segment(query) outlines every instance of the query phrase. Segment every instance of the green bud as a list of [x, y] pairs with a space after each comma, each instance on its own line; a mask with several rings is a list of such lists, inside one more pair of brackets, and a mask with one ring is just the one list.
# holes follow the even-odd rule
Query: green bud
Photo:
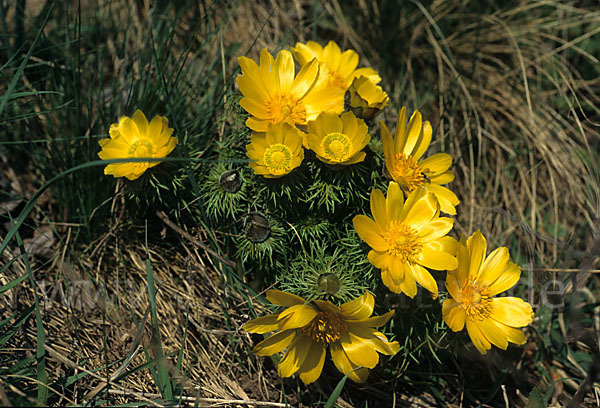
[[328, 273], [326, 274], [322, 274], [318, 277], [317, 282], [317, 286], [321, 291], [325, 292], [330, 295], [335, 295], [339, 290], [341, 285], [338, 276], [332, 273]]

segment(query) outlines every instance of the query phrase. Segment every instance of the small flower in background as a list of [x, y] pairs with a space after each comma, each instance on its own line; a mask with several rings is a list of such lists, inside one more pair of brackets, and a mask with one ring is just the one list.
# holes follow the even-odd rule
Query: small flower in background
[[[178, 142], [177, 138], [171, 136], [173, 129], [168, 127], [168, 118], [156, 115], [149, 124], [141, 110], [136, 110], [132, 118], [123, 115], [117, 124], [111, 124], [109, 131], [110, 138], [100, 140], [99, 143], [102, 149], [97, 155], [103, 160], [130, 158], [163, 158], [172, 152]], [[112, 163], [105, 166], [104, 173], [116, 177], [125, 177], [130, 180], [134, 180], [141, 176], [148, 168], [158, 165], [160, 161], [150, 162]]]
[[477, 231], [468, 240], [462, 236], [457, 249], [458, 267], [447, 274], [446, 286], [452, 298], [443, 301], [442, 310], [444, 320], [453, 331], [461, 331], [466, 326], [469, 336], [480, 353], [485, 354], [493, 344], [505, 351], [509, 342], [521, 345], [527, 342], [524, 333], [517, 328], [526, 326], [532, 322], [534, 315], [531, 305], [519, 298], [513, 297], [494, 298], [494, 296], [513, 287], [519, 279], [521, 272], [520, 267], [509, 261], [509, 250], [505, 247], [497, 248], [486, 257], [487, 243], [481, 232]]
[[354, 79], [347, 91], [345, 98], [346, 109], [350, 110], [358, 117], [366, 120], [373, 119], [387, 104], [389, 100], [389, 96], [384, 92], [382, 88], [368, 78], [363, 76]]
[[368, 255], [369, 261], [377, 268], [381, 269], [383, 283], [394, 293], [403, 293], [412, 298], [417, 294], [416, 282], [437, 297], [438, 288], [435, 280], [426, 268], [437, 270], [455, 269], [457, 262], [455, 256], [457, 243], [455, 239], [446, 235], [452, 228], [454, 220], [444, 217], [439, 217], [439, 204], [434, 195], [423, 186], [408, 195], [406, 202], [398, 184], [390, 181], [386, 198], [380, 190], [375, 189], [371, 191], [370, 203], [373, 219], [363, 215], [358, 215], [353, 218], [354, 227], [359, 235], [372, 249]]
[[238, 60], [242, 70], [242, 75], [236, 78], [240, 91], [244, 95], [239, 104], [252, 115], [246, 120], [246, 125], [254, 131], [265, 132], [270, 124], [275, 124], [285, 122], [291, 125], [306, 125], [307, 121], [315, 119], [321, 112], [331, 110], [341, 114], [343, 110], [343, 90], [338, 88], [315, 88], [319, 73], [318, 61], [314, 60], [304, 65], [295, 77], [295, 66], [291, 53], [285, 50], [279, 52], [275, 60], [265, 47], [260, 53], [260, 66], [247, 57], [239, 57]]
[[306, 65], [316, 57], [320, 67], [319, 86], [323, 83], [326, 87], [338, 87], [346, 90], [350, 85], [355, 77], [363, 76], [366, 77], [375, 84], [382, 80], [375, 70], [368, 68], [364, 68], [356, 69], [359, 59], [358, 54], [353, 50], [347, 50], [342, 53], [339, 46], [331, 40], [324, 48], [315, 41], [310, 41], [305, 44], [301, 43], [296, 43], [296, 47], [292, 49], [295, 57], [301, 66]]
[[367, 145], [370, 140], [370, 136], [368, 133], [368, 128], [364, 121], [356, 118], [354, 114], [350, 112], [343, 113], [341, 117], [332, 112], [323, 112], [315, 120], [308, 123], [308, 135], [307, 139], [309, 148], [315, 152], [320, 161], [330, 164], [338, 164], [349, 165], [363, 161], [366, 155], [362, 150]]
[[381, 129], [381, 135], [385, 157], [386, 167], [392, 179], [399, 184], [404, 191], [408, 193], [423, 185], [427, 185], [428, 190], [435, 195], [440, 204], [441, 211], [452, 215], [456, 214], [455, 206], [460, 203], [457, 197], [450, 189], [440, 186], [454, 180], [454, 173], [449, 169], [452, 163], [452, 157], [444, 153], [438, 153], [420, 161], [422, 156], [430, 145], [432, 136], [432, 128], [428, 121], [422, 122], [422, 116], [418, 110], [413, 113], [407, 126], [406, 123], [406, 107], [402, 107], [398, 117], [395, 135], [394, 138], [384, 123], [380, 121]]
[[278, 375], [284, 378], [297, 373], [306, 385], [318, 379], [323, 369], [327, 346], [329, 346], [333, 361], [338, 370], [344, 374], [350, 373], [349, 378], [356, 382], [365, 382], [371, 369], [379, 363], [379, 354], [392, 355], [399, 351], [399, 342], [389, 342], [384, 334], [374, 329], [387, 323], [394, 313], [392, 310], [384, 315], [371, 317], [375, 300], [370, 293], [366, 292], [360, 297], [338, 306], [328, 301], [316, 300], [308, 303], [301, 297], [277, 290], [268, 290], [266, 296], [272, 304], [287, 307], [283, 312], [253, 319], [244, 325], [243, 329], [249, 332], [264, 334], [276, 330], [280, 331], [256, 345], [253, 352], [261, 356], [269, 356], [287, 349], [278, 366]]
[[279, 123], [269, 127], [266, 133], [252, 133], [251, 138], [251, 143], [246, 146], [247, 150], [247, 156], [251, 159], [250, 166], [256, 174], [260, 174], [268, 178], [275, 178], [283, 176], [287, 174], [300, 165], [304, 157], [304, 151], [302, 148], [302, 139], [301, 132], [294, 127], [285, 123]]

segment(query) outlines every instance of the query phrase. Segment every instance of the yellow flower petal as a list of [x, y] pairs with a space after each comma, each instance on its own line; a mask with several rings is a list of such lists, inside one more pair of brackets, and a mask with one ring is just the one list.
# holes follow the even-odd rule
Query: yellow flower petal
[[249, 113], [257, 118], [265, 120], [269, 119], [270, 115], [267, 111], [264, 103], [258, 101], [247, 97], [240, 99], [240, 105]]
[[268, 128], [269, 122], [262, 120], [257, 119], [253, 117], [248, 117], [245, 123], [248, 128], [257, 132], [266, 132]]
[[443, 319], [451, 330], [455, 332], [462, 331], [465, 325], [466, 317], [465, 312], [460, 303], [457, 302], [451, 299], [448, 299], [443, 302], [442, 307], [442, 311]]
[[389, 270], [392, 278], [398, 282], [403, 279], [408, 270], [410, 270], [409, 266], [403, 262], [401, 258], [392, 255], [391, 258]]
[[390, 342], [389, 343], [383, 334], [384, 333], [376, 332], [374, 337], [371, 341], [374, 346], [376, 351], [383, 354], [388, 355], [395, 355], [399, 351], [400, 347], [399, 343], [396, 341]]
[[417, 195], [422, 188], [411, 193], [407, 199], [403, 212], [404, 217], [401, 218], [404, 222], [414, 228], [419, 230], [424, 226], [430, 223], [433, 219], [435, 217], [439, 215], [439, 205], [434, 195], [430, 193], [424, 194], [418, 200], [412, 201], [411, 198], [413, 194]]
[[400, 153], [404, 152], [404, 148], [406, 143], [407, 134], [406, 129], [406, 108], [404, 105], [398, 115], [395, 134], [394, 143], [395, 143], [394, 150], [395, 153]]
[[377, 189], [373, 189], [370, 196], [370, 203], [371, 213], [376, 223], [380, 226], [384, 226], [388, 224], [389, 220], [387, 215], [386, 204], [386, 199], [382, 191]]
[[452, 171], [448, 171], [438, 175], [429, 176], [431, 183], [432, 184], [436, 184], [441, 185], [446, 184], [452, 182], [455, 178], [454, 174]]
[[125, 175], [126, 178], [132, 181], [140, 177], [143, 172], [144, 171], [134, 171], [133, 173]]
[[402, 293], [402, 288], [400, 284], [400, 279], [394, 279], [390, 270], [391, 269], [385, 269], [381, 271], [381, 275], [383, 284], [392, 292], [395, 293]]
[[393, 342], [389, 342], [386, 336], [382, 333], [370, 327], [358, 326], [352, 325], [350, 331], [354, 334], [370, 344], [377, 352], [387, 355], [392, 355], [396, 354], [399, 350], [399, 343], [395, 341]]
[[145, 115], [140, 110], [136, 110], [132, 117], [133, 120], [138, 129], [138, 131], [141, 136], [145, 136], [147, 133], [148, 125], [148, 121]]
[[355, 70], [358, 64], [359, 60], [359, 56], [355, 51], [351, 50], [345, 50], [341, 55], [339, 62], [338, 74], [344, 78], [350, 78]]
[[303, 66], [294, 80], [291, 87], [292, 91], [292, 95], [300, 99], [304, 98], [314, 85], [316, 80], [318, 76], [319, 70], [318, 62], [314, 60]]
[[505, 331], [507, 338], [508, 341], [518, 345], [522, 345], [526, 343], [526, 339], [525, 335], [521, 330], [508, 326], [503, 326], [503, 330]]
[[355, 299], [345, 303], [340, 306], [341, 311], [349, 318], [359, 320], [368, 318], [373, 312], [374, 302], [374, 298], [367, 290], [363, 295]]
[[434, 250], [429, 247], [424, 247], [421, 251], [418, 261], [421, 265], [431, 269], [438, 270], [451, 270], [455, 269], [458, 265], [457, 259], [453, 256], [447, 252]]
[[395, 155], [394, 142], [391, 133], [385, 124], [380, 120], [380, 133], [382, 141], [383, 148], [386, 167], [389, 174], [393, 173], [395, 165]]
[[271, 289], [266, 291], [266, 297], [272, 304], [280, 306], [291, 307], [291, 306], [305, 304], [306, 300], [296, 295], [278, 290], [274, 289]]
[[357, 78], [361, 76], [367, 77], [370, 81], [376, 84], [380, 82], [381, 78], [378, 73], [374, 70], [370, 68], [358, 68], [352, 75], [353, 78]]
[[509, 261], [505, 270], [494, 282], [490, 284], [489, 289], [492, 296], [503, 292], [509, 289], [515, 285], [518, 281], [520, 277], [521, 273], [521, 268], [517, 265]]
[[280, 352], [290, 345], [296, 335], [296, 330], [286, 330], [275, 334], [262, 341], [255, 346], [253, 350], [254, 353], [261, 356], [269, 356]]
[[512, 327], [523, 327], [529, 325], [533, 320], [534, 314], [531, 305], [519, 298], [513, 297], [492, 298], [492, 308], [490, 317], [499, 323]]
[[461, 301], [460, 287], [460, 283], [457, 279], [457, 270], [448, 272], [446, 279], [445, 285], [448, 291], [452, 297], [455, 301]]
[[257, 133], [253, 132], [250, 137], [251, 143], [247, 146], [252, 146], [256, 151], [261, 153], [261, 157], [265, 149], [269, 146], [267, 143], [266, 138], [266, 134], [264, 133]]
[[441, 211], [447, 214], [456, 215], [456, 210], [455, 208], [460, 202], [457, 197], [452, 191], [445, 187], [435, 184], [428, 184], [428, 191], [434, 194], [439, 202]]
[[323, 129], [325, 133], [341, 133], [343, 130], [343, 123], [339, 116], [334, 112], [324, 112], [318, 117], [322, 118], [323, 124]]
[[127, 163], [123, 163], [121, 164], [110, 164], [105, 167], [104, 172], [107, 175], [112, 175], [115, 177], [126, 177], [131, 180], [136, 178], [140, 175], [132, 165]]
[[[157, 150], [153, 156], [156, 157], [165, 157], [171, 153], [174, 149], [178, 143], [178, 139], [174, 137], [170, 137], [166, 145], [158, 149]], [[155, 166], [161, 163], [159, 162], [152, 162], [154, 163], [150, 163], [150, 166]]]
[[505, 247], [499, 247], [490, 253], [485, 259], [481, 267], [481, 271], [477, 281], [486, 286], [489, 286], [501, 276], [508, 266], [509, 258], [509, 250]]
[[244, 56], [238, 57], [238, 62], [241, 68], [242, 74], [246, 77], [254, 82], [259, 80], [262, 85], [262, 80], [260, 80], [260, 70], [258, 65], [252, 60]]
[[452, 156], [444, 153], [437, 153], [419, 162], [419, 167], [429, 172], [434, 174], [430, 178], [434, 175], [441, 174], [445, 172], [449, 169], [452, 164]]
[[[425, 207], [432, 207], [436, 205], [435, 198], [427, 197], [428, 191], [426, 187], [420, 187], [413, 191], [409, 194], [399, 215], [400, 220], [404, 221], [407, 217], [408, 212], [412, 210], [412, 208], [416, 206], [417, 210], [420, 205], [419, 201], [424, 199], [426, 200]], [[392, 182], [390, 182], [390, 187], [388, 190], [388, 201], [390, 193], [389, 191], [392, 185]], [[399, 185], [397, 188], [399, 189]]]
[[368, 258], [371, 264], [379, 269], [388, 269], [392, 267], [392, 263], [395, 262], [395, 257], [391, 255], [387, 252], [380, 252], [372, 250], [368, 253]]
[[[430, 145], [432, 137], [432, 128], [428, 120], [422, 123], [422, 128], [421, 133], [419, 139], [417, 143], [413, 149], [411, 156], [417, 161], [420, 159]], [[421, 163], [419, 164], [422, 168]]]
[[416, 282], [433, 294], [433, 298], [437, 298], [438, 294], [438, 287], [436, 282], [432, 275], [424, 268], [417, 264], [409, 265], [415, 278]]
[[420, 112], [417, 109], [411, 116], [408, 126], [407, 133], [407, 137], [402, 150], [400, 150], [398, 144], [396, 146], [396, 152], [401, 152], [410, 155], [417, 144], [419, 140], [421, 134], [422, 126], [422, 117]]
[[274, 95], [280, 91], [278, 72], [275, 68], [275, 61], [273, 57], [266, 48], [263, 48], [260, 53], [260, 62], [259, 67], [260, 75], [267, 91], [270, 95]]
[[[456, 254], [458, 243], [456, 239], [452, 237], [448, 236], [444, 236], [442, 237], [428, 242], [424, 244], [424, 247], [439, 251], [443, 251], [448, 253], [454, 256]], [[419, 233], [422, 234], [422, 231]]]
[[324, 364], [326, 352], [325, 344], [313, 342], [309, 351], [303, 363], [298, 371], [300, 379], [306, 384], [309, 384], [315, 381], [320, 377]]
[[360, 320], [352, 321], [351, 323], [352, 327], [361, 327], [359, 328], [368, 327], [378, 327], [386, 324], [391, 318], [396, 311], [392, 310], [381, 316], [376, 316]]
[[304, 335], [297, 335], [292, 343], [284, 355], [278, 366], [278, 373], [280, 377], [285, 378], [290, 376], [297, 372], [302, 364], [303, 364], [310, 350], [312, 343], [311, 339]]
[[280, 323], [279, 330], [286, 330], [303, 327], [312, 321], [318, 314], [314, 307], [309, 304], [295, 305], [288, 308], [281, 312], [278, 319]]
[[[133, 120], [128, 117], [122, 117], [119, 122], [119, 132], [122, 137], [126, 140], [129, 145], [133, 145], [140, 137], [138, 129]], [[160, 121], [158, 115], [153, 121], [156, 119]]]
[[264, 87], [261, 79], [258, 83], [254, 80], [248, 76], [244, 75], [242, 76], [238, 76], [236, 79], [240, 92], [245, 96], [250, 99], [261, 101], [267, 100], [270, 98], [268, 93]]
[[482, 264], [485, 258], [486, 252], [487, 247], [486, 240], [478, 229], [467, 241], [467, 245], [468, 249], [470, 263], [469, 264], [469, 269], [471, 276], [475, 277], [479, 276]]
[[368, 341], [365, 341], [351, 332], [345, 332], [340, 339], [340, 343], [351, 362], [356, 365], [368, 368], [374, 368], [379, 361], [379, 354], [374, 349]]
[[[359, 121], [356, 117], [352, 112], [344, 112], [340, 117], [342, 123], [342, 127], [345, 134], [352, 138], [357, 134], [359, 127]], [[360, 120], [361, 124], [364, 124], [364, 121]]]
[[119, 128], [119, 124], [114, 123], [110, 125], [109, 130], [109, 134], [111, 139], [118, 139], [121, 137]]
[[163, 128], [163, 124], [162, 117], [158, 116], [155, 116], [151, 121], [148, 127], [147, 134], [148, 138], [150, 139], [154, 139], [158, 138], [161, 133]]
[[330, 87], [321, 90], [309, 93], [303, 100], [306, 110], [307, 120], [314, 120], [321, 112], [332, 111], [340, 115], [344, 108], [344, 92], [343, 88], [334, 87]]
[[506, 334], [499, 323], [494, 320], [495, 319], [487, 318], [477, 323], [481, 331], [488, 341], [501, 349], [506, 350], [508, 346], [508, 342]]
[[280, 91], [285, 94], [290, 93], [292, 89], [292, 84], [294, 80], [295, 68], [294, 61], [290, 52], [286, 50], [282, 50], [284, 51], [279, 52], [275, 61], [275, 66], [278, 71], [279, 80], [280, 84]]
[[490, 343], [483, 334], [480, 329], [478, 323], [472, 321], [468, 319], [466, 321], [466, 325], [468, 333], [474, 345], [481, 354], [486, 354], [488, 350], [492, 348]]
[[279, 326], [278, 318], [280, 314], [272, 314], [265, 316], [259, 317], [249, 321], [241, 328], [248, 332], [249, 332], [262, 334], [276, 330]]
[[416, 281], [412, 271], [409, 267], [404, 267], [404, 274], [403, 278], [402, 278], [397, 281], [401, 289], [402, 293], [406, 294], [409, 298], [414, 298], [417, 292]]
[[348, 378], [355, 382], [361, 383], [365, 382], [369, 374], [368, 369], [364, 368], [355, 369], [358, 367], [350, 361], [343, 348], [339, 343], [332, 343], [330, 346], [330, 351], [332, 355], [332, 359], [337, 369], [344, 375], [349, 373]]
[[469, 258], [470, 254], [466, 242], [466, 238], [463, 233], [457, 249], [457, 256], [458, 266], [456, 272], [456, 279], [460, 282], [464, 282], [468, 279], [470, 270], [470, 262]]
[[386, 201], [386, 205], [388, 217], [389, 221], [396, 220], [403, 220], [403, 215], [406, 205], [404, 201], [404, 196], [398, 184], [394, 182], [390, 182], [388, 188]]
[[341, 56], [341, 51], [338, 45], [335, 42], [331, 41], [323, 48], [323, 53], [321, 58], [323, 63], [328, 66], [331, 70], [335, 70], [339, 67]]
[[300, 66], [303, 66], [309, 62], [314, 58], [322, 54], [322, 47], [317, 43], [313, 41], [310, 41], [306, 44], [300, 43], [296, 43], [296, 46], [292, 48], [294, 55]]
[[356, 231], [362, 240], [363, 239], [370, 246], [377, 251], [385, 251], [388, 249], [388, 245], [381, 235], [378, 233], [378, 229], [377, 224], [373, 220], [366, 216], [362, 215], [358, 215], [353, 218], [353, 224]]

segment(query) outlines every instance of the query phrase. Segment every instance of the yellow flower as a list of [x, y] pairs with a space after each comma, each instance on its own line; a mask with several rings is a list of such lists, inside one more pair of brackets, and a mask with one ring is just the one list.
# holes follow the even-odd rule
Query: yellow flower
[[250, 129], [261, 132], [265, 132], [270, 124], [286, 122], [292, 125], [306, 125], [307, 121], [315, 119], [321, 112], [331, 110], [341, 114], [343, 110], [343, 90], [336, 88], [329, 88], [323, 89], [315, 87], [319, 73], [319, 67], [316, 60], [310, 62], [303, 66], [296, 77], [294, 63], [291, 53], [285, 50], [279, 52], [275, 60], [266, 49], [262, 49], [260, 56], [260, 66], [250, 59], [242, 56], [238, 59], [243, 74], [236, 79], [243, 97], [239, 104], [253, 116], [247, 119], [246, 124]]
[[423, 185], [427, 185], [428, 190], [434, 194], [440, 203], [441, 211], [448, 214], [456, 215], [455, 206], [459, 204], [457, 196], [447, 188], [440, 185], [453, 181], [455, 175], [449, 169], [452, 163], [452, 157], [444, 153], [439, 153], [422, 160], [421, 158], [431, 143], [432, 133], [432, 128], [429, 121], [422, 122], [422, 116], [418, 110], [413, 113], [407, 127], [406, 120], [406, 107], [402, 107], [398, 117], [395, 135], [393, 138], [391, 133], [384, 123], [380, 122], [382, 139], [386, 165], [388, 171], [393, 180], [397, 182], [406, 193], [410, 192]]
[[493, 344], [505, 350], [510, 342], [521, 345], [526, 342], [524, 333], [517, 328], [526, 326], [532, 322], [534, 314], [531, 305], [519, 298], [513, 297], [493, 298], [498, 294], [507, 290], [516, 284], [520, 277], [520, 267], [509, 261], [509, 250], [505, 247], [497, 248], [486, 257], [486, 240], [478, 230], [467, 240], [462, 236], [457, 251], [458, 267], [447, 274], [446, 286], [452, 298], [443, 301], [442, 310], [444, 320], [453, 331], [462, 331], [465, 325], [469, 335], [475, 346], [482, 354], [486, 354]]
[[332, 112], [324, 112], [318, 116], [316, 120], [308, 123], [308, 137], [307, 137], [309, 148], [313, 150], [321, 161], [330, 164], [338, 164], [349, 165], [363, 161], [366, 155], [362, 150], [367, 145], [370, 140], [367, 126], [362, 119], [357, 119], [353, 113], [349, 112], [344, 113], [340, 116]]
[[[174, 130], [168, 127], [167, 117], [155, 116], [149, 124], [145, 116], [140, 110], [136, 110], [132, 118], [123, 115], [117, 124], [111, 124], [109, 131], [110, 138], [100, 140], [99, 143], [102, 149], [97, 155], [103, 160], [130, 158], [164, 158], [173, 150], [178, 142], [177, 137], [170, 137]], [[141, 176], [148, 168], [158, 165], [160, 161], [150, 162], [112, 163], [105, 166], [104, 173], [116, 177], [125, 177], [130, 180], [134, 180]]]
[[369, 261], [377, 268], [381, 269], [383, 282], [392, 292], [403, 293], [412, 298], [417, 292], [416, 284], [417, 282], [437, 297], [438, 288], [435, 280], [426, 268], [437, 270], [455, 269], [457, 262], [455, 255], [457, 241], [453, 238], [445, 235], [452, 229], [453, 219], [439, 216], [439, 205], [434, 195], [428, 192], [424, 186], [409, 194], [405, 203], [403, 194], [396, 182], [390, 182], [386, 198], [380, 190], [374, 189], [371, 193], [370, 202], [371, 210], [374, 220], [364, 215], [354, 216], [353, 223], [358, 234], [372, 249], [368, 255]]
[[370, 68], [364, 68], [356, 69], [359, 59], [358, 54], [352, 50], [347, 50], [342, 53], [339, 46], [335, 42], [331, 41], [323, 48], [320, 44], [310, 40], [307, 44], [297, 43], [295, 48], [292, 48], [295, 57], [301, 66], [305, 65], [316, 58], [320, 66], [320, 70], [319, 83], [323, 82], [327, 87], [339, 87], [345, 90], [349, 87], [352, 81], [355, 77], [364, 76], [368, 78], [375, 84], [381, 80], [377, 72]]
[[308, 303], [301, 297], [277, 290], [268, 290], [266, 296], [272, 304], [287, 307], [283, 312], [257, 318], [246, 323], [243, 327], [245, 331], [262, 334], [276, 330], [280, 331], [256, 345], [253, 352], [261, 356], [269, 356], [288, 348], [278, 366], [278, 375], [284, 378], [297, 373], [306, 385], [318, 379], [323, 369], [327, 345], [329, 347], [334, 364], [341, 373], [346, 374], [357, 368], [348, 377], [356, 382], [365, 382], [371, 369], [379, 363], [378, 352], [387, 355], [394, 355], [399, 349], [399, 342], [389, 342], [385, 335], [373, 328], [386, 324], [395, 312], [391, 311], [381, 316], [370, 317], [373, 311], [374, 297], [368, 292], [358, 298], [338, 306], [328, 301], [316, 300]]
[[349, 88], [345, 96], [348, 109], [355, 113], [357, 117], [364, 119], [372, 119], [386, 106], [389, 100], [387, 93], [382, 90], [382, 88], [365, 76], [361, 76], [354, 79]]
[[299, 130], [292, 126], [285, 123], [279, 123], [269, 127], [266, 133], [252, 133], [251, 138], [251, 143], [246, 146], [247, 150], [247, 156], [251, 159], [250, 166], [256, 174], [260, 174], [268, 178], [277, 178], [287, 174], [300, 165], [304, 157], [304, 151], [302, 148], [302, 137]]

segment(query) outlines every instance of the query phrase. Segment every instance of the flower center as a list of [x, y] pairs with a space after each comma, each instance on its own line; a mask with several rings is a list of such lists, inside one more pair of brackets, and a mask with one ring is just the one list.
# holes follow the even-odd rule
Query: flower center
[[265, 150], [263, 158], [265, 163], [271, 174], [276, 175], [281, 175], [287, 173], [291, 165], [292, 152], [286, 145], [282, 144], [275, 144], [270, 146]]
[[477, 320], [481, 321], [490, 315], [491, 311], [491, 305], [492, 297], [488, 288], [487, 287], [483, 287], [475, 281], [469, 281], [460, 291], [462, 305], [465, 310], [467, 317], [472, 321]]
[[348, 330], [342, 319], [334, 313], [325, 311], [318, 313], [316, 317], [308, 324], [301, 329], [302, 333], [312, 338], [314, 341], [324, 343], [331, 343], [337, 341]]
[[[133, 143], [129, 149], [128, 153], [128, 157], [139, 158], [144, 158], [153, 157], [153, 147], [151, 143], [147, 140], [140, 140], [142, 141], [137, 141]], [[150, 164], [146, 162], [137, 162], [130, 164], [136, 167], [146, 167]]]
[[347, 136], [341, 133], [330, 133], [322, 140], [321, 145], [322, 150], [328, 160], [338, 162], [344, 162], [349, 158], [349, 154], [352, 147], [352, 143]]
[[403, 153], [399, 153], [394, 156], [393, 165], [391, 171], [391, 175], [394, 180], [399, 183], [410, 192], [422, 185], [428, 180], [424, 172], [413, 158]]
[[420, 241], [416, 230], [402, 223], [393, 220], [389, 225], [383, 236], [388, 245], [388, 253], [401, 258], [403, 262], [416, 262], [416, 256], [421, 252], [422, 244]]
[[291, 118], [295, 124], [306, 124], [306, 111], [302, 102], [290, 95], [276, 94], [272, 97], [272, 99], [265, 102], [265, 106], [269, 119], [273, 123], [279, 123], [284, 121], [289, 118]]
[[347, 89], [349, 84], [347, 80], [338, 73], [336, 72], [329, 72], [328, 86], [333, 87], [339, 87], [345, 89]]

